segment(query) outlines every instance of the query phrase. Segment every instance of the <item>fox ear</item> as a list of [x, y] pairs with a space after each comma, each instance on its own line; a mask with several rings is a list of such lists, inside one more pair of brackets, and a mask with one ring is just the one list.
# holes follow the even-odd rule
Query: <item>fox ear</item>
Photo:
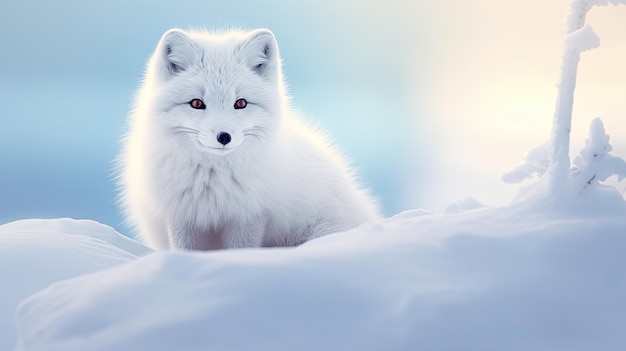
[[194, 61], [198, 51], [198, 49], [193, 41], [186, 32], [180, 29], [171, 29], [164, 33], [161, 39], [157, 50], [160, 57], [160, 64], [162, 72], [166, 78], [170, 78], [190, 68]]
[[241, 45], [239, 49], [242, 61], [255, 73], [264, 78], [269, 79], [275, 79], [279, 66], [279, 58], [278, 47], [274, 35], [270, 30], [264, 29], [259, 29], [250, 33], [249, 37]]

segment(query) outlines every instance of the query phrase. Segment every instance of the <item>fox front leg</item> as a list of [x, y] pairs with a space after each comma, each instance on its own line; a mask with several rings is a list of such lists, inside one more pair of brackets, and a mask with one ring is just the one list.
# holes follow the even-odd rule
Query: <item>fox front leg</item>
[[187, 250], [213, 250], [233, 248], [256, 247], [260, 247], [262, 242], [267, 220], [256, 218], [253, 220], [249, 220], [242, 223], [231, 223], [220, 228], [199, 228], [184, 224], [180, 224], [173, 226], [168, 230], [171, 248]]
[[254, 219], [232, 226], [224, 230], [223, 237], [223, 242], [224, 248], [238, 248], [257, 247], [261, 247], [265, 233], [267, 224], [267, 219], [263, 218], [254, 218]]

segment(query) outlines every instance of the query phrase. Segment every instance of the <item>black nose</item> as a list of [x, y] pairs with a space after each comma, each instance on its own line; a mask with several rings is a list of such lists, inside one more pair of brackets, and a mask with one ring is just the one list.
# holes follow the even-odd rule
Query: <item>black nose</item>
[[231, 142], [231, 135], [228, 133], [224, 132], [220, 132], [217, 136], [217, 141], [224, 146]]

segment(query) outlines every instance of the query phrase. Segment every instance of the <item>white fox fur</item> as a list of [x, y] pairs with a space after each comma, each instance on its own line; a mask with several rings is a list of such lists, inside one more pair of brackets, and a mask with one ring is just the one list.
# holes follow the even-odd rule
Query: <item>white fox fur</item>
[[[129, 118], [129, 129], [118, 163], [122, 205], [129, 221], [148, 245], [157, 249], [175, 248], [200, 250], [245, 247], [298, 245], [313, 237], [349, 229], [379, 217], [375, 201], [356, 182], [348, 165], [322, 135], [306, 125], [289, 106], [282, 75], [278, 46], [271, 31], [264, 29], [216, 34], [172, 29], [164, 34], [148, 64], [145, 76]], [[246, 99], [247, 107], [235, 109], [237, 99]], [[230, 134], [226, 144], [217, 140], [220, 133]]]

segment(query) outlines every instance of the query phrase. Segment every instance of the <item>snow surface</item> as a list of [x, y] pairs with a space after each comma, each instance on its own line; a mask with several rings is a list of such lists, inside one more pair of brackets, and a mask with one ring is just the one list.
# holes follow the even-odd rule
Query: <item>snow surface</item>
[[[99, 223], [80, 221], [24, 221], [0, 227], [3, 267], [13, 267], [3, 272], [4, 295], [13, 296], [11, 304], [0, 309], [6, 325], [16, 300], [39, 289], [20, 304], [16, 312], [17, 350], [378, 350], [623, 350], [626, 344], [626, 203], [605, 202], [605, 195], [582, 203], [574, 210], [552, 204], [520, 203], [504, 208], [484, 208], [448, 214], [435, 214], [422, 210], [406, 211], [395, 217], [349, 231], [316, 239], [296, 248], [248, 249], [212, 252], [159, 252], [143, 256], [148, 250], [128, 241], [100, 240], [104, 231], [110, 238], [121, 239]], [[1, 345], [11, 345], [15, 336], [12, 330], [0, 336]]]
[[13, 222], [0, 226], [0, 282], [2, 282], [0, 305], [0, 350], [9, 350], [14, 346], [15, 332], [13, 317], [14, 309], [22, 299], [54, 282], [130, 262], [140, 256], [153, 251], [121, 235], [109, 227], [92, 221], [64, 219], [50, 220], [37, 220], [33, 219]]

